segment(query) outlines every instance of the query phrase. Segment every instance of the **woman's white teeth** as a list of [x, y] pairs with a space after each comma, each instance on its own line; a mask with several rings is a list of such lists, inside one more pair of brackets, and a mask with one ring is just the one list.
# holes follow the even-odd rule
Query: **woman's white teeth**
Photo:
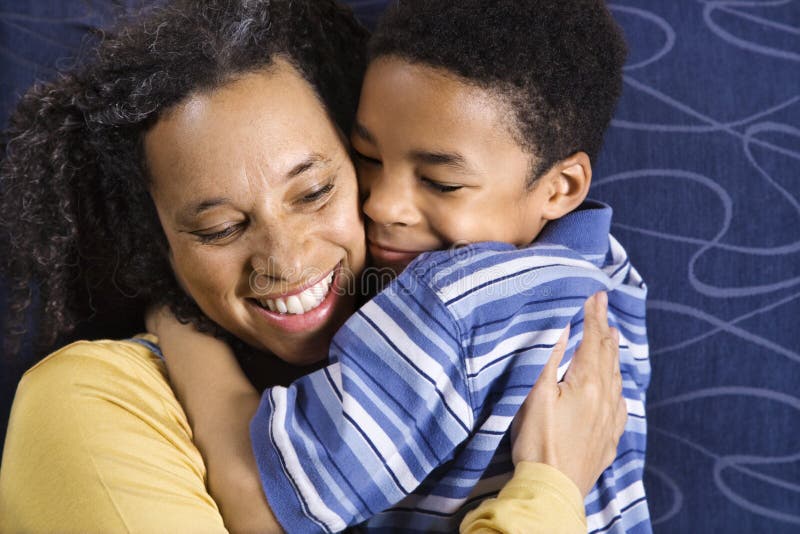
[[318, 307], [327, 295], [330, 289], [334, 274], [332, 271], [328, 276], [313, 286], [306, 289], [302, 292], [285, 298], [281, 297], [273, 299], [258, 299], [261, 306], [267, 308], [271, 311], [276, 311], [282, 314], [301, 314], [306, 313]]
[[315, 308], [319, 301], [313, 295], [307, 294], [305, 291], [299, 295], [299, 300], [304, 310], [307, 310]]
[[286, 302], [287, 304], [288, 312], [291, 314], [302, 314], [304, 311], [303, 305], [298, 297], [293, 295], [288, 297]]
[[283, 314], [287, 313], [288, 309], [286, 303], [283, 299], [279, 298], [275, 300], [275, 304], [277, 308], [278, 311]]

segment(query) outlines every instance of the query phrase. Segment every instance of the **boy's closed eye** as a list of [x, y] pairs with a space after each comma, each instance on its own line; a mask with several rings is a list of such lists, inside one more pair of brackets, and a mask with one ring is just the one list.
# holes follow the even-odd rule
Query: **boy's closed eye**
[[356, 160], [360, 162], [372, 165], [380, 166], [382, 165], [382, 161], [378, 159], [368, 156], [362, 153], [355, 149], [353, 149], [353, 155]]
[[[438, 193], [450, 193], [464, 188], [464, 185], [452, 183], [441, 182], [421, 175], [420, 180], [424, 185]], [[359, 162], [370, 165], [377, 166], [382, 166], [382, 161], [378, 159], [366, 155], [355, 149], [353, 149], [353, 157]]]
[[430, 179], [426, 177], [420, 177], [420, 180], [428, 187], [439, 193], [451, 193], [459, 190], [464, 188], [464, 185], [447, 183], [440, 182]]

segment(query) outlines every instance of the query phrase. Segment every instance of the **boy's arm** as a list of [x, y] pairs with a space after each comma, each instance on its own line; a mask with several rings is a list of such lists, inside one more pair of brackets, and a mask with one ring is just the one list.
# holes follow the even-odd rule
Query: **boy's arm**
[[420, 286], [383, 292], [348, 319], [332, 340], [328, 366], [297, 380], [288, 387], [267, 388], [250, 430], [264, 490], [283, 527], [290, 532], [322, 531], [335, 533], [367, 519], [405, 498], [466, 439], [473, 423], [473, 409], [466, 383], [460, 337], [456, 326], [430, 288]]
[[148, 330], [157, 335], [168, 370], [171, 384], [187, 415], [193, 430], [193, 440], [206, 461], [209, 491], [219, 507], [227, 528], [232, 532], [283, 532], [270, 508], [263, 492], [249, 436], [249, 424], [258, 406], [260, 397], [243, 373], [229, 347], [217, 338], [199, 333], [190, 325], [181, 324], [167, 309], [152, 313], [148, 318]]
[[[488, 396], [493, 375], [520, 377], [524, 383], [502, 386], [516, 388], [512, 395], [518, 397], [523, 388], [530, 389], [562, 330], [579, 311], [585, 299], [604, 287], [604, 276], [593, 266], [568, 260], [570, 298], [559, 301], [558, 313], [549, 314], [555, 296], [565, 290], [546, 285], [560, 284], [565, 271], [557, 250], [552, 256], [539, 261], [538, 278], [530, 277], [531, 266], [518, 262], [508, 266], [492, 255], [475, 255], [484, 261], [497, 261], [501, 284], [491, 288], [493, 301], [484, 302], [478, 312], [473, 305], [475, 284], [471, 283], [470, 272], [457, 265], [447, 271], [437, 264], [441, 276], [435, 283], [407, 271], [348, 320], [332, 341], [329, 366], [300, 379], [287, 388], [275, 387], [266, 391], [251, 427], [251, 436], [265, 492], [282, 525], [289, 531], [321, 530], [336, 531], [361, 522], [394, 505], [413, 492], [432, 471], [454, 457], [455, 451], [476, 429], [476, 418]], [[508, 269], [518, 273], [519, 281], [541, 288], [537, 291], [520, 291], [520, 284], [509, 280]], [[449, 287], [460, 294], [452, 296], [437, 283], [443, 278], [462, 277]], [[488, 326], [489, 335], [478, 328], [490, 322], [501, 323], [501, 330]], [[531, 315], [539, 302], [549, 302], [550, 307]], [[525, 323], [514, 318], [527, 314]], [[507, 374], [519, 366], [522, 372]]]

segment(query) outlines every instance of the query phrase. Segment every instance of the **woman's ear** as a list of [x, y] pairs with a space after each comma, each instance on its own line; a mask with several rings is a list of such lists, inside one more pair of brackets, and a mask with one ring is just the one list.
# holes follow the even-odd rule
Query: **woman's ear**
[[590, 159], [585, 152], [576, 152], [576, 153], [558, 162], [547, 172], [543, 178], [544, 183], [549, 187], [547, 200], [542, 211], [543, 218], [549, 220], [559, 219], [575, 209], [585, 200], [591, 184], [592, 172]]

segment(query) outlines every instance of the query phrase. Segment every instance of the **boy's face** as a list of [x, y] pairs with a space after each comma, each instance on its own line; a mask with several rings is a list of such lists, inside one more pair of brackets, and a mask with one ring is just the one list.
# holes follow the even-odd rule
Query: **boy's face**
[[401, 270], [420, 253], [467, 242], [501, 241], [520, 246], [530, 243], [546, 224], [541, 212], [549, 194], [545, 187], [526, 188], [532, 157], [512, 136], [513, 116], [505, 103], [487, 91], [467, 84], [443, 70], [390, 58], [380, 58], [371, 64], [366, 74], [352, 139], [366, 219], [369, 248], [376, 265]]

